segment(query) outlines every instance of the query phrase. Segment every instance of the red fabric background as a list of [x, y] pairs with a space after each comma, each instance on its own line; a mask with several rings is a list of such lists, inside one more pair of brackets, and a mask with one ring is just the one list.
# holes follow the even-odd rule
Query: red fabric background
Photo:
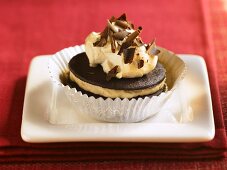
[[[0, 155], [9, 155], [8, 160], [35, 160], [34, 156], [29, 159], [29, 154], [34, 152], [38, 155], [43, 152], [41, 148], [47, 153], [53, 153], [52, 149], [45, 149], [59, 147], [55, 152], [60, 154], [65, 153], [74, 154], [70, 148], [76, 144], [67, 143], [62, 146], [61, 144], [43, 145], [36, 145], [24, 143], [21, 139], [20, 134], [21, 116], [22, 112], [24, 91], [29, 63], [33, 57], [42, 54], [51, 54], [63, 48], [83, 43], [85, 38], [90, 31], [101, 31], [105, 24], [106, 19], [113, 15], [117, 16], [124, 12], [128, 14], [129, 20], [133, 21], [137, 26], [142, 25], [143, 29], [142, 37], [146, 43], [155, 37], [158, 45], [162, 46], [177, 53], [189, 53], [203, 55], [207, 63], [211, 85], [214, 109], [215, 113], [222, 113], [219, 101], [220, 97], [218, 87], [216, 83], [216, 62], [213, 53], [213, 48], [209, 14], [208, 1], [204, 0], [197, 1], [187, 0], [183, 1], [179, 0], [173, 0], [170, 2], [164, 0], [156, 1], [142, 1], [136, 0], [132, 2], [124, 1], [114, 1], [108, 2], [103, 0], [91, 1], [49, 1], [38, 2], [30, 1], [0, 1], [0, 72], [1, 70], [0, 82]], [[226, 148], [224, 128], [221, 114], [216, 114], [215, 121], [220, 123], [216, 123], [216, 135], [215, 140], [205, 144], [190, 145], [178, 144], [170, 146], [166, 146], [161, 144], [153, 145], [153, 147], [177, 147], [186, 149], [185, 153], [191, 154], [186, 150], [195, 147], [199, 153], [204, 152], [201, 158], [206, 156], [206, 148], [212, 147], [212, 152], [221, 152]], [[102, 163], [92, 162], [84, 164], [80, 163], [75, 166], [79, 168], [104, 167], [113, 167], [118, 168], [129, 167], [137, 169], [147, 165], [151, 168], [152, 166], [145, 161], [141, 162], [127, 162], [115, 161], [117, 162]], [[162, 166], [155, 162], [155, 167], [177, 167], [178, 162], [169, 162]], [[180, 167], [193, 167], [193, 162], [187, 162]], [[93, 151], [100, 151], [98, 146], [104, 143], [96, 144]], [[11, 155], [16, 155], [18, 151], [21, 155], [16, 159]], [[130, 145], [124, 144], [124, 147], [133, 149]], [[74, 160], [75, 154], [71, 159], [65, 158], [65, 160]], [[68, 149], [61, 151], [66, 145]], [[48, 155], [42, 159], [50, 159]], [[202, 150], [199, 150], [200, 146], [204, 146]], [[194, 156], [189, 155], [188, 157], [192, 159]], [[162, 155], [160, 157], [164, 158], [168, 157]], [[34, 168], [36, 165], [28, 165]], [[80, 145], [88, 146], [85, 144], [80, 144]], [[5, 160], [0, 158], [1, 162]], [[48, 168], [50, 164], [46, 164]], [[57, 159], [57, 156], [52, 159]], [[42, 164], [37, 166], [42, 167]]]

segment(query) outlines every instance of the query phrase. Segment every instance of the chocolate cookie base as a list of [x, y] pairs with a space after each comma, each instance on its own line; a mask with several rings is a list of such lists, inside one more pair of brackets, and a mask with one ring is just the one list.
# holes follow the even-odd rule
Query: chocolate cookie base
[[154, 70], [147, 74], [142, 77], [136, 78], [120, 78], [122, 79], [113, 78], [109, 81], [106, 80], [106, 74], [103, 70], [101, 66], [99, 65], [96, 67], [90, 67], [87, 55], [83, 51], [83, 53], [78, 54], [71, 59], [68, 65], [70, 70], [74, 75], [75, 76], [81, 80], [90, 84], [98, 86], [105, 88], [116, 90], [138, 90], [150, 88], [155, 86], [162, 82], [165, 78], [165, 74], [166, 70], [159, 62], [156, 66]]

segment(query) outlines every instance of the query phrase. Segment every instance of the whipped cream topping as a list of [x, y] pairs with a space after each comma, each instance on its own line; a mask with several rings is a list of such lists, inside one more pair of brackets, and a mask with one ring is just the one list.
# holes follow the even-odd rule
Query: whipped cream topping
[[90, 66], [93, 67], [97, 66], [99, 63], [102, 67], [104, 72], [108, 75], [115, 66], [117, 66], [117, 71], [114, 77], [121, 78], [130, 78], [141, 77], [154, 69], [158, 61], [158, 57], [157, 55], [160, 51], [156, 49], [154, 41], [148, 45], [143, 43], [138, 35], [142, 29], [140, 26], [137, 30], [134, 29], [132, 24], [131, 24], [125, 20], [113, 19], [116, 20], [111, 22], [111, 19], [107, 21], [107, 25], [108, 25], [102, 33], [93, 32], [88, 35], [85, 41], [85, 51], [88, 57]]

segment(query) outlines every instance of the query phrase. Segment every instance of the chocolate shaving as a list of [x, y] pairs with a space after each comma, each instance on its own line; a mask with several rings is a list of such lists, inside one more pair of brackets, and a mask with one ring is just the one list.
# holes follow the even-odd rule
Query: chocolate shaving
[[147, 50], [153, 46], [155, 46], [155, 39], [153, 39], [151, 43], [150, 43], [146, 46], [146, 50]]
[[126, 31], [122, 31], [120, 32], [114, 33], [113, 36], [116, 40], [123, 40], [129, 33]]
[[144, 60], [140, 60], [138, 63], [138, 69], [142, 68], [144, 65]]
[[141, 38], [139, 37], [136, 38], [136, 39], [139, 43], [144, 44]]
[[114, 54], [115, 53], [116, 47], [115, 41], [113, 37], [113, 33], [111, 30], [109, 33], [111, 45], [111, 50]]
[[129, 63], [130, 65], [133, 61], [135, 50], [135, 48], [127, 48], [129, 49], [125, 49], [123, 50], [124, 58], [124, 63], [127, 64]]
[[120, 20], [116, 20], [115, 22], [115, 26], [116, 25], [124, 29], [126, 29], [130, 27], [130, 25], [125, 21]]
[[142, 26], [139, 26], [138, 28], [141, 32], [142, 30]]
[[146, 48], [148, 53], [148, 54], [153, 55], [158, 55], [161, 51], [160, 50], [156, 48], [155, 39], [150, 43], [148, 44]]
[[134, 24], [130, 23], [132, 29], [134, 29]]
[[107, 73], [106, 80], [109, 81], [114, 77], [115, 77], [118, 72], [118, 66], [117, 65], [114, 67]]
[[92, 44], [95, 46], [98, 47], [102, 47], [106, 45], [107, 41], [103, 38], [102, 38], [99, 40]]
[[110, 23], [111, 23], [115, 21], [117, 19], [113, 16], [109, 19]]
[[101, 31], [101, 36], [100, 40], [99, 40], [92, 44], [95, 46], [100, 47], [101, 47], [105, 46], [107, 43], [108, 34], [109, 30], [107, 26], [102, 33]]
[[108, 27], [105, 27], [104, 31], [101, 33], [101, 37], [106, 38], [107, 40], [109, 30]]
[[140, 34], [140, 30], [137, 30], [135, 31], [131, 34], [130, 34], [126, 40], [122, 45], [120, 48], [119, 52], [118, 53], [119, 56], [123, 51], [125, 49], [132, 45], [135, 38]]
[[122, 55], [120, 54], [122, 53], [124, 49], [126, 49], [130, 46], [131, 46], [132, 43], [130, 43], [126, 42], [128, 43], [124, 42], [121, 46], [119, 51], [118, 54], [118, 55]]
[[138, 46], [136, 42], [134, 40], [133, 43], [132, 42], [131, 46]]
[[107, 20], [108, 26], [113, 32], [118, 32], [117, 26], [116, 28], [113, 24], [111, 24], [109, 20]]
[[119, 17], [116, 19], [119, 20], [127, 21], [127, 18], [125, 13], [124, 13]]
[[138, 38], [137, 36], [135, 43], [136, 41], [137, 46], [141, 46], [144, 45], [144, 44], [139, 36]]
[[140, 34], [140, 30], [138, 30], [134, 31], [134, 32], [130, 34], [126, 40], [126, 42], [131, 42]]

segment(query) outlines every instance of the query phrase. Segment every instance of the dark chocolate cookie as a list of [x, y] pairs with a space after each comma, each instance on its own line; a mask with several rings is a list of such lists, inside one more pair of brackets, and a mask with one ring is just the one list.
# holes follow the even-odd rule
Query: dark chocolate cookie
[[71, 59], [68, 65], [71, 72], [78, 78], [83, 81], [93, 85], [99, 86], [105, 88], [119, 90], [137, 90], [149, 88], [159, 84], [161, 82], [165, 79], [165, 73], [166, 71], [162, 64], [158, 63], [155, 68], [154, 70], [140, 78], [120, 78], [122, 79], [113, 78], [109, 81], [106, 80], [106, 74], [103, 70], [101, 66], [99, 65], [96, 67], [90, 67], [89, 64], [88, 58], [85, 52], [78, 54]]

